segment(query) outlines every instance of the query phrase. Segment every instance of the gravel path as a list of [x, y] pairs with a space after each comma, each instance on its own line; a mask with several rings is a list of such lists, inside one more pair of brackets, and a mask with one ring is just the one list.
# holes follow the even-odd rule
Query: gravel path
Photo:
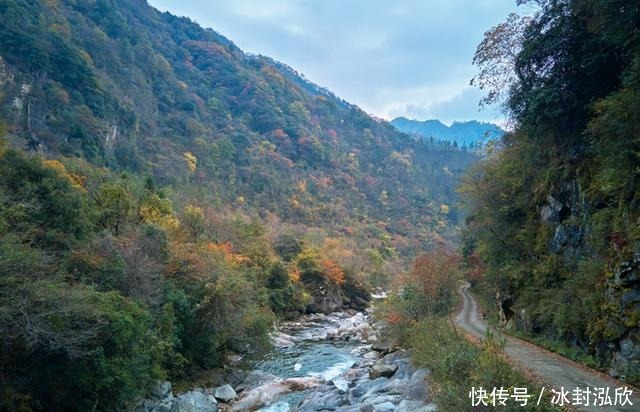
[[[568, 398], [570, 402], [575, 388], [609, 388], [609, 395], [613, 404], [615, 400], [616, 389], [625, 387], [625, 383], [585, 367], [567, 359], [524, 341], [509, 336], [501, 335], [506, 338], [505, 353], [510, 360], [546, 382], [546, 391], [551, 391], [552, 387], [557, 390], [563, 389], [569, 392]], [[456, 323], [472, 335], [480, 339], [484, 338], [488, 327], [481, 319], [476, 301], [468, 289], [470, 285], [466, 284], [460, 287], [459, 291], [463, 299], [463, 305], [456, 319]], [[593, 406], [593, 395], [588, 406], [583, 401], [581, 405], [571, 405], [572, 409], [589, 412], [640, 411], [640, 393], [634, 388], [628, 388], [634, 392], [629, 398], [633, 405], [620, 406], [621, 400], [617, 400], [619, 405]]]

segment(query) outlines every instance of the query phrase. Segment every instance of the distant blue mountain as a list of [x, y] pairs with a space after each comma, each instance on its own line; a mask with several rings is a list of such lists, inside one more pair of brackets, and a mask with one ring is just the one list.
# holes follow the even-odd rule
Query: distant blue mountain
[[459, 146], [477, 146], [501, 137], [505, 132], [502, 128], [492, 123], [475, 121], [458, 122], [454, 122], [451, 126], [447, 126], [440, 121], [435, 119], [422, 121], [412, 120], [403, 117], [399, 117], [392, 120], [391, 124], [400, 131], [423, 139], [433, 138], [437, 140], [454, 142]]

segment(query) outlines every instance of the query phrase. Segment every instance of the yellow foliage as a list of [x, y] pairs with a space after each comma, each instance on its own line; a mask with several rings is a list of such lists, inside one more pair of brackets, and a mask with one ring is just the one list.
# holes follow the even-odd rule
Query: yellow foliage
[[183, 157], [187, 164], [187, 167], [191, 173], [194, 173], [197, 167], [197, 157], [190, 152], [188, 151], [183, 153]]
[[440, 207], [440, 212], [444, 214], [448, 214], [449, 213], [450, 207], [448, 205], [444, 204], [443, 203]]
[[144, 201], [139, 207], [138, 214], [142, 222], [149, 224], [155, 224], [167, 230], [176, 230], [179, 226], [179, 220], [174, 216], [170, 200], [161, 198], [154, 194]]
[[57, 160], [49, 159], [42, 161], [44, 165], [54, 170], [62, 177], [68, 179], [72, 186], [77, 190], [86, 192], [85, 183], [87, 178], [72, 172], [68, 172], [64, 164]]

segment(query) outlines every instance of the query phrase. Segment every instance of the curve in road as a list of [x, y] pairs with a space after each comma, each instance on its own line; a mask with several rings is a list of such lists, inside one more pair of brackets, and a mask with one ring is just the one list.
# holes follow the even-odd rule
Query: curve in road
[[[506, 339], [504, 350], [505, 354], [510, 360], [543, 380], [547, 385], [547, 390], [554, 389], [559, 390], [563, 388], [571, 394], [575, 388], [608, 388], [613, 402], [616, 388], [622, 388], [629, 385], [590, 369], [538, 347], [506, 335], [500, 335]], [[470, 285], [467, 283], [458, 288], [463, 300], [462, 307], [456, 318], [456, 323], [462, 328], [475, 337], [481, 339], [485, 337], [487, 330], [487, 325], [480, 319], [477, 302], [469, 290]], [[628, 388], [634, 391], [629, 400], [634, 404], [625, 406], [615, 405], [600, 406], [586, 405], [571, 405], [572, 409], [588, 412], [623, 412], [640, 411], [640, 395], [634, 388]]]

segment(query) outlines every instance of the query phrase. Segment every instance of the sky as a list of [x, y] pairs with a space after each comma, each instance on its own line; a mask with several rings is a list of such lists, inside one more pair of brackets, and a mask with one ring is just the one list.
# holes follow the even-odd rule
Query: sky
[[519, 11], [514, 0], [149, 0], [150, 4], [158, 9], [189, 18], [224, 35], [245, 51], [265, 55], [287, 64], [318, 85], [326, 87], [342, 98], [357, 105], [370, 114], [389, 120], [399, 116], [422, 120], [435, 118], [449, 124], [453, 121], [477, 120], [502, 122], [503, 116], [497, 107], [478, 110], [478, 103], [484, 93], [469, 86], [469, 81], [478, 71], [472, 64], [473, 54], [485, 31], [503, 21], [510, 12]]

